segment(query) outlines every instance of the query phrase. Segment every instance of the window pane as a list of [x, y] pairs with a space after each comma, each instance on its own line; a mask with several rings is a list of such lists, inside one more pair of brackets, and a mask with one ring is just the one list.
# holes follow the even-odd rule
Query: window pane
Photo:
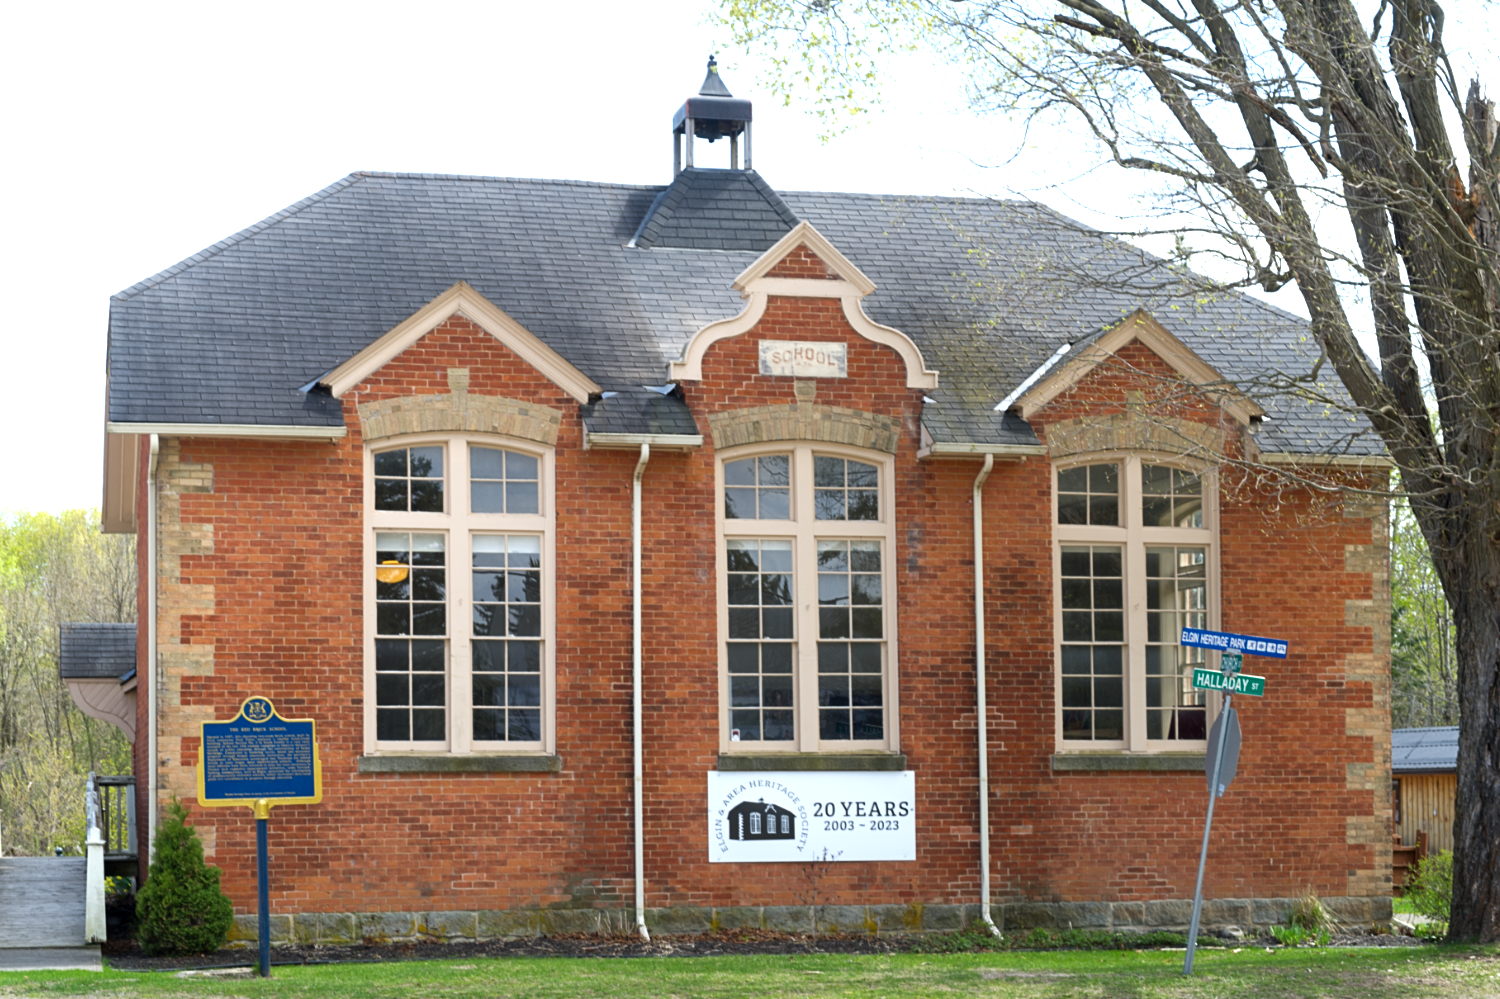
[[[725, 560], [732, 570], [728, 575], [729, 604], [729, 641], [726, 651], [730, 675], [731, 728], [738, 731], [738, 741], [784, 741], [793, 738], [789, 717], [793, 706], [792, 661], [793, 607], [795, 592], [791, 542], [779, 540], [727, 539]], [[743, 465], [735, 474], [743, 475]]]
[[771, 455], [728, 462], [724, 463], [724, 514], [727, 519], [790, 519], [789, 473], [790, 460], [788, 455]]
[[754, 486], [756, 483], [754, 459], [745, 459], [737, 461], [724, 462], [724, 474], [726, 486]]
[[1123, 738], [1123, 646], [1124, 636], [1122, 550], [1115, 546], [1068, 545], [1061, 549], [1062, 645], [1060, 649], [1062, 736], [1070, 740], [1115, 740]]
[[443, 512], [443, 449], [440, 445], [407, 449], [395, 449], [376, 453], [373, 457], [375, 475], [374, 490], [374, 506], [376, 510], [391, 511]]
[[385, 511], [408, 511], [408, 482], [404, 479], [377, 479], [375, 483], [375, 509]]
[[816, 520], [847, 520], [871, 521], [879, 519], [878, 488], [878, 467], [867, 463], [826, 456], [815, 456], [814, 461], [814, 514]]
[[506, 503], [506, 512], [514, 514], [539, 513], [539, 485], [535, 482], [507, 482], [505, 487]]
[[380, 452], [374, 455], [374, 471], [377, 476], [391, 476], [406, 477], [407, 471], [407, 453], [405, 449]]
[[790, 457], [786, 455], [764, 456], [758, 459], [758, 486], [779, 486], [784, 487], [790, 485]]
[[1180, 741], [1205, 739], [1206, 693], [1192, 688], [1192, 670], [1206, 663], [1205, 650], [1179, 645], [1182, 627], [1207, 627], [1206, 549], [1194, 546], [1151, 546], [1146, 549], [1147, 586], [1148, 590], [1146, 653], [1148, 680], [1146, 696], [1148, 738]]
[[[818, 542], [819, 640], [818, 646], [820, 740], [883, 739], [883, 630], [883, 603], [881, 542], [871, 540]], [[858, 475], [873, 474], [874, 467], [840, 459], [840, 469], [858, 465]]]
[[1203, 528], [1202, 480], [1196, 473], [1167, 466], [1142, 465], [1143, 491], [1149, 495], [1143, 500], [1142, 515], [1143, 526], [1199, 529]]
[[443, 448], [438, 446], [410, 448], [410, 473], [413, 478], [435, 478], [439, 479], [443, 477]]
[[472, 482], [471, 487], [471, 511], [477, 513], [503, 513], [505, 509], [505, 497], [504, 484], [499, 482]]
[[536, 457], [497, 448], [470, 447], [470, 510], [475, 513], [495, 513], [526, 514], [539, 512], [539, 463]]
[[441, 480], [419, 480], [413, 479], [410, 485], [410, 494], [411, 510], [417, 512], [443, 512], [443, 489]]
[[1082, 467], [1058, 470], [1057, 477], [1058, 524], [1085, 524], [1104, 526], [1119, 526], [1119, 467], [1117, 463], [1103, 463]]
[[[473, 633], [483, 638], [471, 643], [475, 693], [473, 721], [474, 740], [489, 742], [539, 741], [540, 737], [541, 671], [541, 538], [535, 535], [474, 535], [470, 538], [473, 581]], [[518, 468], [533, 470], [536, 464], [516, 463], [514, 452], [502, 452], [505, 472]]]
[[470, 447], [470, 460], [471, 478], [476, 479], [496, 480], [504, 478], [504, 452], [497, 449], [478, 447]]

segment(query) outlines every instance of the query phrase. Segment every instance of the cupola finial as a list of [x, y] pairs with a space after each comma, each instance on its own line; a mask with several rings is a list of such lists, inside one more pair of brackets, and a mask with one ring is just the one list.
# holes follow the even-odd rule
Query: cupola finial
[[728, 98], [733, 96], [719, 75], [715, 56], [711, 54], [707, 64], [707, 73], [699, 92], [699, 96], [714, 97], [723, 97]]

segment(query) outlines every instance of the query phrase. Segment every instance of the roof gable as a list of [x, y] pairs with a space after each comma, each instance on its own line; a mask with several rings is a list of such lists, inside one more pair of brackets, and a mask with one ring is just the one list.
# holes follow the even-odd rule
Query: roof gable
[[1252, 418], [1265, 415], [1260, 406], [1233, 386], [1224, 376], [1143, 309], [1139, 309], [1123, 321], [1086, 344], [1072, 357], [1055, 370], [1039, 380], [1018, 398], [1016, 408], [1023, 419], [1029, 420], [1055, 398], [1078, 384], [1100, 365], [1112, 358], [1129, 343], [1139, 341], [1190, 383], [1204, 388], [1206, 394], [1244, 425], [1249, 424]]
[[[917, 344], [901, 330], [875, 323], [864, 311], [861, 300], [876, 288], [873, 282], [809, 222], [800, 222], [737, 276], [732, 286], [750, 301], [738, 316], [704, 325], [686, 344], [679, 360], [669, 365], [669, 376], [674, 380], [701, 381], [703, 358], [710, 345], [746, 332], [759, 322], [771, 296], [839, 299], [847, 322], [860, 336], [894, 350], [905, 361], [907, 388], [934, 389], [938, 384], [938, 372], [927, 368]], [[770, 272], [796, 251], [805, 247], [836, 278], [772, 277]]]
[[458, 314], [472, 321], [581, 403], [601, 391], [601, 387], [463, 280], [456, 283], [408, 318], [319, 380], [336, 397], [340, 397], [452, 316]]

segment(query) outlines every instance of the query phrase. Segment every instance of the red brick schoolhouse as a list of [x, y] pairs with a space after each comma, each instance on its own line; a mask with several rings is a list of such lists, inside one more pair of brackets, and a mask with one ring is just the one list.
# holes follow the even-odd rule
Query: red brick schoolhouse
[[[273, 935], [308, 943], [648, 928], [654, 934], [739, 926], [897, 931], [955, 927], [988, 915], [1002, 929], [1042, 925], [1146, 930], [1187, 924], [1204, 814], [1206, 737], [1221, 697], [1192, 687], [1191, 670], [1218, 657], [1177, 643], [1184, 625], [1281, 638], [1291, 653], [1244, 664], [1268, 678], [1265, 698], [1236, 698], [1245, 739], [1236, 780], [1217, 806], [1205, 925], [1272, 924], [1309, 887], [1351, 925], [1390, 918], [1389, 609], [1384, 506], [1323, 486], [1385, 475], [1374, 437], [1336, 405], [1310, 407], [1276, 390], [1315, 361], [1305, 321], [1197, 279], [1034, 203], [775, 191], [751, 167], [751, 111], [714, 74], [673, 121], [674, 175], [666, 187], [359, 172], [114, 297], [110, 305], [106, 527], [138, 533], [141, 569], [135, 761], [139, 815], [153, 826], [172, 797], [183, 799], [236, 907], [238, 939], [255, 936], [255, 831], [249, 810], [197, 806], [199, 727], [262, 695], [285, 717], [316, 719], [323, 802], [275, 809], [271, 821]], [[693, 138], [733, 142], [730, 169], [695, 167]]]

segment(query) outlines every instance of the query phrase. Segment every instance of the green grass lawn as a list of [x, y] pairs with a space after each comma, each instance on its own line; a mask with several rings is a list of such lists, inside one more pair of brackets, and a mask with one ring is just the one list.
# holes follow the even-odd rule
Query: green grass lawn
[[348, 997], [565, 997], [777, 999], [784, 997], [892, 997], [954, 995], [992, 997], [1224, 997], [1228, 999], [1468, 997], [1500, 997], [1500, 947], [1433, 947], [1416, 950], [1391, 948], [1215, 951], [1199, 952], [1195, 977], [1181, 977], [1182, 952], [1171, 951], [862, 956], [831, 955], [620, 959], [515, 958], [276, 968], [272, 980], [189, 978], [158, 972], [56, 972], [0, 973], [0, 997], [100, 996], [117, 997]]

